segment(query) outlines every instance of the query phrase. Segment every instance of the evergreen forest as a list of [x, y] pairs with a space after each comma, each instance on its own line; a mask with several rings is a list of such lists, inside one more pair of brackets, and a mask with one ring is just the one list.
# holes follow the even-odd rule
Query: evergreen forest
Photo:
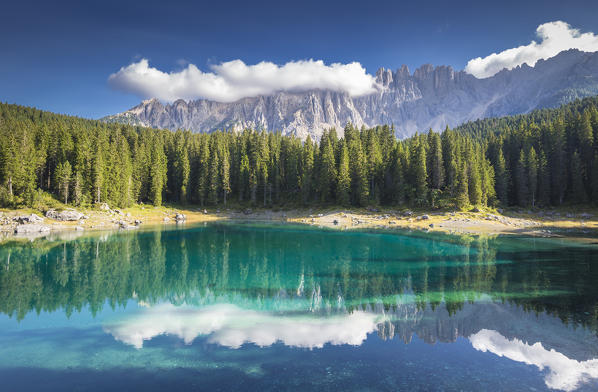
[[241, 205], [262, 207], [327, 205], [354, 206], [380, 205], [431, 208], [468, 208], [472, 206], [504, 206], [543, 207], [594, 203], [598, 201], [598, 97], [575, 101], [556, 109], [545, 109], [522, 115], [480, 120], [438, 133], [431, 130], [399, 141], [390, 125], [357, 129], [349, 123], [342, 132], [332, 129], [324, 131], [320, 140], [304, 140], [274, 132], [252, 130], [205, 133], [162, 130], [76, 118], [11, 104], [0, 104], [0, 205], [4, 207], [34, 206], [45, 195], [52, 195], [65, 204], [86, 207], [105, 202], [122, 208], [138, 203], [160, 205], [167, 203], [213, 206]]

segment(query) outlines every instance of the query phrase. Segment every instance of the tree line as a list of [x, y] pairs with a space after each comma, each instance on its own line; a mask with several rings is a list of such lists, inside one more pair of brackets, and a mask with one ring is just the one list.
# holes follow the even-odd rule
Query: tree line
[[53, 194], [65, 203], [77, 206], [88, 206], [104, 202], [121, 207], [143, 202], [159, 206], [164, 202], [203, 205], [247, 205], [258, 206], [341, 205], [345, 206], [396, 205], [419, 207], [465, 207], [487, 205], [552, 206], [567, 203], [585, 203], [598, 200], [598, 98], [590, 98], [555, 109], [543, 110], [524, 115], [476, 121], [439, 133], [432, 131], [397, 141], [392, 125], [358, 129], [349, 124], [340, 132], [334, 129], [325, 130], [319, 140], [304, 139], [273, 132], [246, 130], [239, 132], [220, 131], [208, 134], [162, 130], [90, 120], [55, 114], [17, 105], [0, 104], [0, 205], [11, 207], [24, 205], [33, 206], [45, 193]]

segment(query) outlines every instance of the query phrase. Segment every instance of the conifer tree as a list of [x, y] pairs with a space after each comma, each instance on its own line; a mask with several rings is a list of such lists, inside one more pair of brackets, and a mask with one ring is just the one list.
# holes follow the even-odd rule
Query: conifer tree
[[528, 174], [527, 165], [527, 161], [526, 156], [523, 149], [521, 149], [516, 169], [516, 178], [517, 196], [518, 204], [521, 206], [528, 206], [530, 198], [528, 182], [529, 181]]
[[550, 175], [548, 166], [548, 162], [544, 151], [542, 151], [539, 158], [538, 163], [538, 202], [543, 207], [550, 205]]
[[428, 196], [427, 178], [426, 157], [426, 153], [425, 148], [422, 142], [418, 142], [413, 146], [414, 151], [413, 158], [411, 162], [411, 175], [413, 187], [413, 194], [412, 199], [417, 205], [424, 206]]
[[527, 176], [529, 187], [529, 199], [533, 208], [536, 204], [537, 193], [538, 177], [539, 165], [535, 149], [531, 147], [527, 155], [527, 160], [526, 164], [527, 168]]
[[508, 176], [505, 159], [501, 147], [498, 151], [497, 161], [495, 168], [495, 184], [496, 194], [499, 201], [504, 205], [508, 205]]
[[458, 170], [456, 191], [456, 195], [455, 199], [457, 207], [462, 210], [469, 206], [469, 201], [470, 199], [469, 194], [467, 172], [468, 174], [468, 165], [464, 162], [461, 166], [460, 170]]
[[367, 165], [360, 138], [356, 138], [351, 140], [349, 148], [350, 160], [349, 164], [351, 176], [351, 192], [354, 204], [361, 206], [366, 206], [369, 198], [369, 190], [367, 174]]
[[583, 165], [578, 151], [575, 151], [571, 159], [571, 200], [576, 203], [583, 203], [587, 201], [587, 197], [585, 188], [583, 182], [584, 174]]
[[345, 206], [349, 204], [350, 200], [350, 194], [351, 182], [349, 164], [349, 156], [347, 146], [343, 141], [340, 151], [340, 159], [338, 171], [338, 177], [336, 195], [336, 202], [341, 205]]
[[72, 168], [68, 160], [64, 162], [59, 164], [58, 163], [56, 170], [56, 180], [55, 180], [61, 195], [63, 199], [65, 204], [68, 204], [69, 189], [71, 181], [72, 172]]

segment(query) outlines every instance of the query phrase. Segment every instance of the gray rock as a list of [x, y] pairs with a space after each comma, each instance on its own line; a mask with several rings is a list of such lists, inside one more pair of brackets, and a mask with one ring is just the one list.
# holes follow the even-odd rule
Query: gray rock
[[430, 219], [428, 215], [422, 215], [420, 218], [423, 220], [427, 220]]
[[182, 222], [186, 220], [186, 216], [184, 214], [180, 213], [176, 213], [175, 217], [175, 221], [180, 222]]
[[25, 224], [21, 224], [15, 227], [15, 233], [18, 234], [37, 233], [48, 232], [51, 230], [50, 226], [39, 224], [32, 223], [29, 223]]
[[168, 217], [164, 217], [163, 220], [165, 222], [169, 222], [170, 220], [170, 218]]
[[70, 209], [59, 212], [55, 210], [50, 210], [46, 212], [46, 217], [52, 219], [60, 221], [77, 221], [83, 218], [84, 216], [83, 214], [75, 210]]
[[32, 223], [40, 223], [44, 221], [44, 218], [32, 213], [33, 214], [14, 217], [13, 220], [19, 223], [19, 224]]

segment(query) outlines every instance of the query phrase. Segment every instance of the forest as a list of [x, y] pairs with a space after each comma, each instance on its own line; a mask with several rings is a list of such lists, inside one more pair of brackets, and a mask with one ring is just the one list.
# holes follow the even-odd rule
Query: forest
[[0, 206], [12, 208], [35, 205], [43, 196], [52, 195], [67, 205], [88, 207], [105, 202], [120, 208], [139, 203], [158, 205], [168, 203], [213, 206], [241, 205], [262, 207], [323, 205], [360, 206], [374, 205], [464, 209], [473, 206], [504, 206], [541, 207], [595, 203], [598, 199], [598, 97], [575, 101], [556, 109], [543, 109], [529, 114], [474, 121], [439, 133], [432, 130], [398, 141], [393, 127], [388, 125], [359, 129], [349, 124], [340, 132], [334, 129], [324, 131], [320, 140], [304, 140], [274, 132], [252, 130], [205, 133], [162, 130], [76, 118], [11, 104], [0, 104]]

